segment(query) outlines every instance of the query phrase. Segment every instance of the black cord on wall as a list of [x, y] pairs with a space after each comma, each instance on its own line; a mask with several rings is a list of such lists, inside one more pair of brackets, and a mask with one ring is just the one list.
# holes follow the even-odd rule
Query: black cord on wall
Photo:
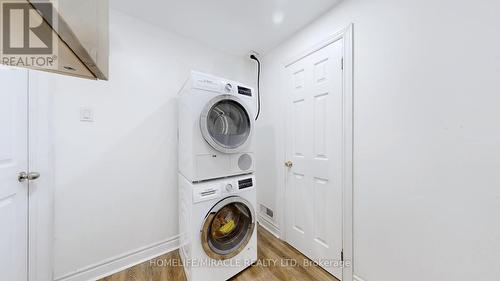
[[260, 80], [261, 68], [261, 64], [260, 62], [255, 55], [251, 55], [250, 58], [258, 62], [258, 68], [257, 89], [258, 107], [258, 108], [255, 120], [257, 120], [260, 114], [261, 109], [260, 92]]

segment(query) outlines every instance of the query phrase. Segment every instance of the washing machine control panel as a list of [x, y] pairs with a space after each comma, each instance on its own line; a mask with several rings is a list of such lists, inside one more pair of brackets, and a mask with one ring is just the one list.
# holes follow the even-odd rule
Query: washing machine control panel
[[253, 186], [253, 180], [252, 178], [248, 178], [248, 179], [239, 180], [238, 183], [238, 188], [240, 189], [244, 189], [249, 188]]
[[220, 187], [223, 193], [226, 194], [230, 194], [237, 193], [241, 190], [252, 188], [254, 184], [253, 181], [253, 177], [248, 177], [250, 178], [245, 178], [229, 182], [225, 182], [221, 183]]
[[216, 199], [221, 197], [222, 193], [220, 187], [215, 186], [204, 188], [193, 190], [193, 202], [195, 203], [212, 200]]
[[225, 185], [225, 190], [228, 192], [233, 192], [234, 190], [234, 186], [230, 183], [229, 183]]
[[235, 179], [219, 180], [221, 181], [203, 184], [199, 187], [194, 188], [192, 192], [193, 196], [193, 202], [196, 203], [213, 200], [217, 200], [224, 197], [238, 194], [249, 189], [254, 188], [254, 181], [252, 175], [247, 177], [242, 177]]

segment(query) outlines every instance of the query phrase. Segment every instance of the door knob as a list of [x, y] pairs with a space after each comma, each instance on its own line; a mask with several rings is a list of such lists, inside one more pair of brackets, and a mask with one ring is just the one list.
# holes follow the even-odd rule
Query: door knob
[[36, 172], [32, 172], [28, 173], [24, 172], [20, 172], [18, 175], [18, 180], [19, 182], [23, 182], [27, 180], [30, 181], [38, 179], [40, 177], [40, 173]]
[[286, 167], [291, 168], [293, 166], [293, 162], [291, 161], [286, 161], [285, 164]]

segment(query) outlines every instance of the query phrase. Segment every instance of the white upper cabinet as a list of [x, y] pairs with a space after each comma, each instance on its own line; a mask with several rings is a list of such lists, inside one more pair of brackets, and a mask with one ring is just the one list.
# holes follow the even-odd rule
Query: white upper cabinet
[[[0, 0], [2, 4], [2, 38], [0, 63], [5, 64], [35, 69], [84, 78], [107, 80], [108, 76], [109, 38], [109, 0], [13, 0]], [[38, 52], [36, 47], [42, 47], [52, 52]]]
[[59, 27], [55, 27], [56, 31], [95, 76], [99, 79], [107, 80], [108, 76], [109, 38], [109, 4], [107, 0], [52, 0], [55, 8], [60, 16], [58, 21]]

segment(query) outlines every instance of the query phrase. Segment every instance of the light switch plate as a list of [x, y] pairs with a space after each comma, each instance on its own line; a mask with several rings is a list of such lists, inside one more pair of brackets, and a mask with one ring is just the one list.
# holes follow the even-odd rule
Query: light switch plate
[[94, 113], [92, 109], [87, 107], [85, 107], [80, 109], [80, 121], [85, 122], [94, 122]]

